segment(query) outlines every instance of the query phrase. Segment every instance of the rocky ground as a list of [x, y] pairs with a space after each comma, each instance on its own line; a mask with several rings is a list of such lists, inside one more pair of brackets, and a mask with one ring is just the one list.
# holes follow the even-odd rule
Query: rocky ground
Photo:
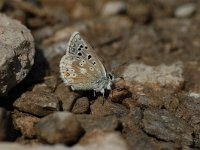
[[[188, 149], [200, 149], [200, 27], [200, 0], [175, 0], [171, 1], [151, 0], [134, 0], [116, 1], [102, 0], [98, 1], [88, 0], [73, 1], [69, 0], [59, 0], [55, 1], [45, 0], [8, 0], [0, 0], [0, 7], [0, 127], [0, 149], [11, 150], [22, 149], [38, 150], [43, 149], [54, 150], [108, 150], [112, 149], [119, 150], [129, 150]], [[66, 50], [68, 39], [74, 31], [79, 31], [89, 41], [103, 61], [106, 66], [115, 76], [115, 80], [112, 91], [107, 91], [105, 101], [101, 94], [94, 96], [92, 91], [73, 92], [61, 82], [59, 71], [59, 63]]]

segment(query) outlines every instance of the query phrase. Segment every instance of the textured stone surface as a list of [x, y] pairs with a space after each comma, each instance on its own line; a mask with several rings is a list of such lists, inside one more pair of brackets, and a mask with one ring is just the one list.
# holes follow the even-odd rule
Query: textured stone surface
[[76, 114], [81, 114], [89, 112], [89, 108], [90, 104], [89, 106], [89, 101], [87, 97], [80, 97], [82, 98], [78, 98], [75, 103], [73, 107], [72, 112]]
[[76, 142], [79, 138], [83, 131], [78, 120], [77, 120], [76, 116], [71, 113], [67, 112], [57, 112], [52, 114], [51, 114], [43, 118], [36, 124], [37, 132], [38, 137], [46, 142], [51, 144], [60, 143], [71, 144], [72, 142]]
[[69, 87], [68, 87], [63, 83], [62, 83], [58, 85], [56, 90], [55, 93], [59, 99], [59, 101], [60, 99], [62, 103], [62, 107], [64, 111], [71, 111], [76, 100], [79, 96], [80, 95], [76, 93], [71, 91]]
[[58, 99], [54, 94], [45, 91], [41, 91], [39, 92], [27, 92], [23, 94], [22, 95], [22, 96], [15, 101], [13, 105], [15, 108], [23, 112], [29, 113], [38, 116], [44, 116], [49, 114], [55, 111], [59, 111], [61, 109], [60, 107], [60, 103]]
[[178, 89], [182, 88], [184, 81], [183, 75], [182, 74], [183, 72], [182, 67], [180, 63], [174, 64], [170, 66], [162, 65], [155, 67], [142, 64], [133, 63], [128, 66], [127, 67], [124, 71], [122, 75], [124, 79], [128, 82], [136, 82], [136, 83], [144, 85], [154, 87], [152, 88], [169, 87], [176, 89]]
[[120, 128], [120, 123], [116, 116], [112, 115], [103, 117], [94, 116], [92, 115], [80, 114], [82, 115], [77, 115], [77, 118], [86, 132], [96, 129], [109, 130], [114, 130], [118, 128], [119, 126]]
[[176, 117], [172, 114], [164, 110], [154, 109], [156, 110], [148, 110], [144, 111], [144, 116], [143, 120], [142, 120], [145, 132], [158, 138], [159, 139], [172, 142], [179, 143], [182, 145], [186, 145], [191, 146], [193, 143], [193, 136], [192, 138], [193, 131], [191, 127], [188, 123], [181, 119]]
[[23, 80], [26, 76], [30, 70], [34, 62], [34, 53], [35, 55], [34, 41], [32, 36], [29, 30], [19, 22], [6, 16], [2, 14], [0, 14], [0, 45], [0, 95], [6, 95], [10, 89]]
[[30, 115], [29, 114], [20, 112], [15, 110], [12, 115], [13, 124], [15, 129], [20, 131], [25, 138], [32, 138], [36, 137], [36, 133], [35, 124], [41, 119], [34, 116]]
[[115, 115], [118, 117], [125, 115], [127, 115], [128, 111], [128, 109], [126, 109], [126, 107], [120, 104], [115, 103], [107, 101], [108, 100], [104, 100], [102, 99], [104, 98], [100, 97], [90, 106], [91, 112], [91, 114], [96, 116], [100, 116]]

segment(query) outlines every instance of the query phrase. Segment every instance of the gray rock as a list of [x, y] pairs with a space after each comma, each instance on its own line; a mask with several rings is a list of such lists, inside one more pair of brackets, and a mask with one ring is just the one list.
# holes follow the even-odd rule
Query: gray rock
[[9, 133], [8, 130], [9, 132], [10, 118], [9, 114], [4, 108], [0, 108], [0, 141], [4, 140], [9, 136], [7, 134]]
[[86, 132], [87, 132], [91, 131], [95, 129], [110, 130], [110, 131], [113, 130], [117, 129], [120, 125], [120, 123], [116, 116], [112, 115], [103, 117], [100, 117], [92, 115], [80, 114], [82, 115], [77, 115], [77, 118]]
[[189, 124], [183, 120], [164, 110], [154, 109], [156, 110], [148, 110], [144, 111], [144, 117], [142, 121], [143, 123], [145, 133], [146, 132], [151, 135], [156, 137], [158, 139], [171, 142], [179, 143], [182, 145], [186, 145], [191, 146], [193, 143], [193, 138], [192, 133], [193, 135], [193, 130]]
[[25, 112], [38, 116], [44, 116], [49, 114], [55, 111], [59, 111], [61, 109], [60, 106], [60, 102], [57, 97], [53, 94], [45, 91], [41, 91], [39, 92], [27, 92], [23, 94], [22, 95], [22, 96], [15, 101], [13, 105], [16, 109], [20, 111]]
[[64, 111], [71, 111], [71, 109], [72, 109], [75, 102], [78, 97], [80, 97], [79, 94], [78, 94], [69, 90], [71, 89], [68, 87], [63, 83], [62, 83], [58, 85], [56, 90], [55, 93], [59, 99], [59, 101], [60, 99], [62, 103], [62, 107]]
[[80, 97], [82, 98], [78, 98], [75, 103], [73, 107], [72, 112], [76, 114], [83, 114], [88, 112], [89, 110], [89, 108], [90, 104], [89, 106], [89, 101], [87, 97]]
[[129, 65], [128, 65], [124, 71], [122, 75], [125, 80], [129, 82], [135, 82], [138, 84], [140, 84], [152, 87], [153, 88], [169, 87], [173, 89], [179, 89], [183, 86], [184, 80], [182, 73], [183, 73], [182, 67], [181, 63], [177, 63], [173, 64], [170, 66], [162, 65], [154, 67], [153, 66], [149, 66], [142, 64], [133, 63]]
[[177, 116], [185, 120], [190, 123], [190, 124], [194, 126], [194, 125], [198, 125], [200, 122], [200, 106], [199, 102], [200, 98], [188, 97], [186, 96], [182, 102], [179, 106], [176, 111], [176, 116]]
[[2, 14], [0, 14], [0, 35], [1, 33], [0, 40], [0, 90], [0, 94], [1, 96], [5, 96], [11, 88], [12, 88], [17, 84], [24, 79], [29, 72], [34, 62], [34, 57], [35, 53], [34, 42], [33, 38], [29, 30], [19, 22], [6, 16]]
[[103, 6], [101, 14], [103, 15], [101, 16], [108, 16], [115, 15], [119, 14], [124, 13], [127, 11], [127, 7], [125, 2], [123, 1], [111, 1], [113, 2], [108, 2]]
[[184, 18], [192, 16], [196, 10], [196, 4], [192, 3], [187, 3], [189, 4], [180, 5], [182, 6], [177, 7], [174, 13], [177, 18]]
[[77, 141], [82, 133], [82, 127], [81, 127], [79, 122], [76, 117], [76, 116], [71, 113], [67, 112], [58, 112], [51, 114], [43, 118], [36, 124], [37, 132], [38, 137], [43, 140], [50, 144], [61, 143], [70, 144], [73, 142]]

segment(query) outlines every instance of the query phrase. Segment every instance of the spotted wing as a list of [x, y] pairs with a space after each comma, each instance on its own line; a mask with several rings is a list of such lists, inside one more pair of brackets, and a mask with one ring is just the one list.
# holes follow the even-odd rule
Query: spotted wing
[[92, 90], [97, 88], [95, 83], [96, 83], [97, 80], [101, 78], [101, 75], [93, 65], [86, 60], [79, 57], [75, 56], [72, 54], [67, 54], [63, 56], [60, 62], [60, 71], [61, 77], [66, 85], [70, 86], [75, 90]]
[[96, 68], [97, 68], [96, 71], [100, 73], [98, 74], [101, 74], [106, 77], [106, 71], [104, 66], [97, 55], [94, 50], [86, 40], [81, 36], [79, 32], [74, 32], [70, 39], [68, 44], [67, 53], [71, 54], [71, 55], [79, 57], [85, 60]]

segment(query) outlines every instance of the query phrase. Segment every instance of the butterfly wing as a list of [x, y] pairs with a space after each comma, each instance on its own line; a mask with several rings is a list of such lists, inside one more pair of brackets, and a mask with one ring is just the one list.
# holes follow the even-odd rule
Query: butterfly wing
[[68, 53], [74, 56], [80, 57], [85, 60], [93, 66], [99, 69], [96, 69], [96, 72], [100, 72], [98, 73], [105, 77], [106, 77], [106, 71], [104, 66], [97, 55], [94, 50], [86, 40], [81, 36], [79, 32], [74, 32], [70, 39], [68, 44], [67, 53]]
[[67, 54], [63, 56], [60, 62], [60, 71], [61, 77], [66, 85], [71, 86], [73, 90], [91, 90], [97, 88], [95, 82], [102, 77], [101, 76], [101, 75], [93, 65], [86, 60], [68, 53]]

